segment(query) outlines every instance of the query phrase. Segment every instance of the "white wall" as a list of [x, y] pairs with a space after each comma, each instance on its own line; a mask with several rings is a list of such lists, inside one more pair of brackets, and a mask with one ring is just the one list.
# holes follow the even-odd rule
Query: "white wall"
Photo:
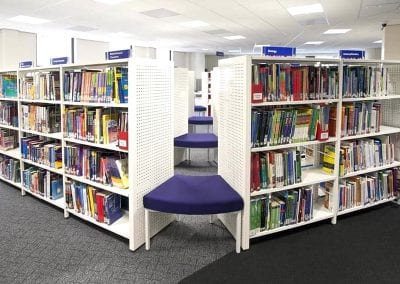
[[57, 57], [65, 57], [65, 56], [69, 57], [69, 62], [71, 62], [71, 36], [65, 36], [59, 33], [37, 33], [37, 66], [46, 66], [50, 65], [50, 59]]
[[176, 51], [173, 51], [173, 55], [172, 59], [174, 63], [174, 66], [180, 68], [189, 68], [189, 53]]
[[390, 26], [386, 26], [384, 30], [383, 45], [383, 53], [384, 59], [391, 60], [400, 60], [400, 25], [392, 25]]
[[35, 65], [37, 61], [36, 55], [37, 45], [37, 39], [36, 34], [32, 33], [22, 32], [16, 30], [4, 29], [0, 29], [0, 69], [16, 69], [20, 61], [33, 61]]
[[376, 59], [380, 60], [381, 59], [381, 55], [382, 51], [381, 48], [367, 48], [365, 51], [365, 58], [368, 59]]
[[218, 60], [224, 57], [219, 57], [215, 55], [205, 55], [205, 67], [208, 71], [209, 72], [213, 70], [213, 68], [218, 66]]
[[105, 52], [109, 50], [109, 44], [108, 42], [89, 40], [75, 38], [75, 63], [90, 63], [94, 62], [105, 61]]

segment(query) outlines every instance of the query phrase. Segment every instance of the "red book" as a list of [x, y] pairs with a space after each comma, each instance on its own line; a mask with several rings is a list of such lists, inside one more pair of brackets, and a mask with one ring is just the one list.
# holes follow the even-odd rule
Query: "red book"
[[97, 221], [103, 223], [104, 223], [104, 195], [100, 192], [98, 193], [96, 193], [96, 201], [97, 217]]
[[260, 189], [260, 168], [259, 153], [253, 153], [252, 156], [252, 162], [251, 169], [252, 167], [251, 182], [251, 191], [258, 190]]

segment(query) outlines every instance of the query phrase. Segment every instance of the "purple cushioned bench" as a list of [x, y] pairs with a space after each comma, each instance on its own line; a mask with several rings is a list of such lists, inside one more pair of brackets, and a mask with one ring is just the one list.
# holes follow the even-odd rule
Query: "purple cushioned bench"
[[145, 233], [146, 249], [150, 249], [149, 220], [149, 212], [154, 211], [167, 213], [191, 215], [205, 215], [225, 213], [236, 213], [236, 251], [240, 253], [241, 219], [241, 211], [244, 205], [242, 197], [219, 175], [207, 176], [193, 176], [175, 175], [154, 189], [143, 197], [143, 203], [145, 210]]
[[204, 112], [208, 109], [204, 106], [196, 105], [198, 106], [194, 106], [194, 111], [197, 112]]
[[211, 133], [188, 133], [174, 138], [174, 146], [176, 147], [191, 148], [217, 148], [218, 146], [218, 137], [215, 135]]
[[207, 116], [191, 116], [193, 117], [189, 117], [188, 122], [189, 124], [198, 125], [212, 125], [213, 123], [213, 117]]

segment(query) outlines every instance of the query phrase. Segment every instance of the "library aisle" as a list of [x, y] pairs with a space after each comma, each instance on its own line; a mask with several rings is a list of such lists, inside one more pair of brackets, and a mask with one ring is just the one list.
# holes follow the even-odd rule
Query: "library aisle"
[[[29, 195], [22, 199], [19, 190], [0, 181], [0, 283], [91, 283], [95, 282], [110, 283], [175, 283], [230, 252], [234, 246], [234, 241], [230, 235], [218, 221], [213, 227], [208, 222], [208, 216], [182, 216], [181, 222], [174, 222], [152, 240], [151, 254], [142, 247], [134, 252], [127, 250], [127, 240], [107, 232], [76, 217], [64, 219], [62, 212], [55, 214], [56, 208]], [[184, 169], [180, 167], [178, 171], [185, 174], [209, 174], [217, 168]]]

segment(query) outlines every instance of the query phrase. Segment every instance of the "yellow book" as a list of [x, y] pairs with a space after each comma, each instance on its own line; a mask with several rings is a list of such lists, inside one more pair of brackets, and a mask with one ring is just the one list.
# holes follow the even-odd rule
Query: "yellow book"
[[88, 186], [88, 194], [89, 200], [90, 216], [93, 217], [94, 217], [94, 204], [93, 197], [94, 189], [90, 186]]
[[104, 144], [108, 144], [108, 131], [107, 127], [109, 120], [110, 122], [111, 116], [110, 114], [103, 114], [102, 117], [102, 125], [103, 141]]

